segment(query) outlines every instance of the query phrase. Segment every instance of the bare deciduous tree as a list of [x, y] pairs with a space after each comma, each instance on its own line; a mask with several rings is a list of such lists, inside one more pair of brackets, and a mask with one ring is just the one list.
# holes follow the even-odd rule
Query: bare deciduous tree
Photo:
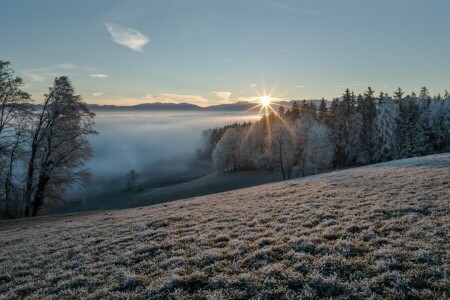
[[22, 157], [24, 143], [26, 139], [27, 122], [29, 121], [30, 111], [30, 95], [22, 90], [24, 84], [21, 78], [14, 75], [13, 71], [10, 67], [10, 62], [0, 61], [0, 177], [2, 188], [0, 195], [0, 204], [4, 205], [5, 217], [13, 217], [20, 216], [21, 199], [20, 194], [21, 190], [18, 183], [14, 179], [17, 168], [17, 160]]
[[55, 79], [53, 86], [49, 89], [49, 93], [45, 95], [45, 100], [42, 106], [42, 110], [36, 115], [36, 121], [32, 129], [33, 135], [26, 182], [25, 202], [26, 204], [25, 215], [29, 215], [29, 210], [32, 205], [32, 216], [35, 216], [44, 203], [45, 199], [55, 199], [62, 200], [62, 196], [66, 187], [75, 183], [86, 184], [90, 182], [91, 177], [89, 171], [84, 168], [86, 161], [92, 157], [92, 150], [87, 135], [96, 134], [93, 121], [95, 114], [90, 111], [80, 96], [76, 95], [68, 78], [64, 76]]

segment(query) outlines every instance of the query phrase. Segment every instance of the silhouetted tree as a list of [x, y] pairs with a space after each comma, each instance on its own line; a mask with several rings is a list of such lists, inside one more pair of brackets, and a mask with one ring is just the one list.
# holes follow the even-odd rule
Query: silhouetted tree
[[[68, 78], [63, 76], [55, 79], [53, 86], [49, 89], [49, 93], [45, 95], [45, 99], [41, 110], [36, 116], [36, 120], [32, 127], [32, 137], [31, 152], [28, 167], [26, 190], [26, 215], [28, 215], [30, 206], [34, 207], [31, 216], [35, 216], [46, 200], [63, 200], [63, 195], [65, 188], [73, 184], [89, 184], [91, 177], [90, 172], [84, 168], [86, 161], [92, 157], [92, 152], [90, 144], [87, 138], [88, 135], [96, 134], [93, 121], [95, 114], [91, 112], [80, 96], [75, 94], [74, 90]], [[34, 191], [33, 202], [31, 200]]]
[[20, 181], [16, 180], [16, 174], [20, 168], [18, 163], [23, 156], [25, 141], [26, 143], [28, 125], [30, 113], [30, 95], [23, 90], [24, 85], [23, 80], [15, 75], [8, 62], [0, 60], [0, 179], [1, 183], [0, 196], [0, 209], [3, 204], [5, 217], [10, 218], [20, 216], [22, 205]]
[[327, 108], [326, 103], [324, 98], [321, 99], [317, 112], [317, 120], [322, 123], [326, 123], [327, 119]]

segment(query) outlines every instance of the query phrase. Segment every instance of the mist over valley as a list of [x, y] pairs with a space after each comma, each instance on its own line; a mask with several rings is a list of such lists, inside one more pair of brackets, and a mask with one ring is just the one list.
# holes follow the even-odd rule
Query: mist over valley
[[[106, 208], [128, 207], [134, 204], [122, 201], [114, 202], [114, 198], [120, 198], [124, 196], [133, 197], [145, 190], [171, 186], [196, 179], [215, 172], [210, 159], [198, 159], [197, 154], [201, 134], [204, 129], [222, 127], [229, 124], [249, 122], [258, 120], [262, 116], [254, 111], [249, 112], [235, 111], [228, 112], [190, 111], [130, 111], [100, 110], [96, 112], [95, 125], [99, 135], [89, 136], [94, 152], [94, 157], [86, 164], [94, 176], [92, 185], [85, 187], [74, 187], [69, 190], [69, 202], [75, 202], [63, 205], [55, 212], [69, 212], [73, 211]], [[132, 191], [127, 191], [127, 181], [126, 174], [134, 169], [139, 175], [138, 186]], [[281, 177], [266, 174], [257, 178], [256, 183], [276, 180]], [[170, 200], [178, 197], [175, 191], [162, 200]], [[235, 189], [241, 186], [235, 184]], [[227, 185], [222, 187], [227, 190]], [[205, 190], [202, 194], [209, 192]]]

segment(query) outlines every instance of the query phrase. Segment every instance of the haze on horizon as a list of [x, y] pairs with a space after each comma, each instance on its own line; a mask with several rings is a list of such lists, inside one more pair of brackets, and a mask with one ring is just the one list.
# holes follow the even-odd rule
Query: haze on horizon
[[310, 1], [277, 0], [207, 1], [200, 0], [182, 1], [89, 1], [25, 0], [1, 2], [0, 25], [2, 59], [11, 62], [18, 75], [23, 77], [29, 91], [38, 103], [55, 76], [69, 75], [78, 93], [89, 103], [125, 105], [152, 102], [187, 102], [203, 106], [254, 99], [256, 92], [264, 94], [263, 86], [274, 91], [273, 96], [288, 100], [293, 99], [330, 98], [340, 95], [346, 87], [361, 93], [369, 85], [378, 92], [382, 90], [391, 94], [400, 85], [407, 93], [426, 85], [432, 94], [442, 93], [448, 86], [450, 79], [449, 38], [450, 34], [449, 1], [439, 0], [429, 2], [417, 0], [375, 1], [346, 0]]

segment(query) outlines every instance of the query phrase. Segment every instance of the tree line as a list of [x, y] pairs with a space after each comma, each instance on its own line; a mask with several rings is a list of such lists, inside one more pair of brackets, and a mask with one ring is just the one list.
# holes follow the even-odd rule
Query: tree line
[[430, 96], [428, 89], [424, 86], [418, 95], [413, 92], [407, 96], [400, 87], [392, 96], [382, 92], [376, 97], [373, 89], [369, 87], [363, 94], [356, 95], [348, 89], [342, 96], [329, 102], [322, 99], [319, 105], [309, 102], [294, 101], [292, 107], [286, 109], [282, 106], [253, 123], [235, 124], [221, 128], [209, 129], [202, 132], [200, 145], [198, 149], [199, 156], [212, 158], [216, 170], [223, 172], [246, 169], [261, 170], [278, 170], [284, 179], [314, 174], [337, 168], [357, 166], [398, 159], [444, 152], [450, 150], [450, 95], [446, 90], [444, 95]]
[[24, 81], [14, 73], [9, 62], [0, 61], [0, 214], [5, 218], [36, 216], [39, 211], [53, 206], [62, 201], [66, 201], [65, 192], [71, 186], [88, 184], [91, 180], [91, 175], [85, 164], [92, 156], [92, 149], [87, 137], [97, 133], [94, 128], [94, 120], [95, 114], [88, 109], [87, 105], [80, 96], [76, 94], [69, 78], [65, 76], [57, 77], [44, 96], [43, 104], [32, 105], [31, 95], [24, 91]]

